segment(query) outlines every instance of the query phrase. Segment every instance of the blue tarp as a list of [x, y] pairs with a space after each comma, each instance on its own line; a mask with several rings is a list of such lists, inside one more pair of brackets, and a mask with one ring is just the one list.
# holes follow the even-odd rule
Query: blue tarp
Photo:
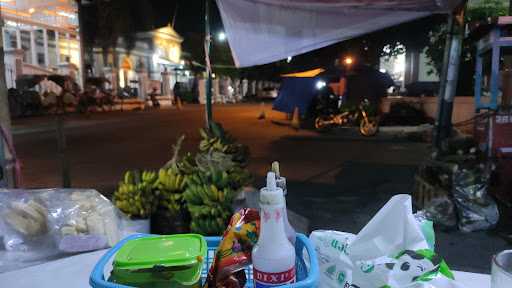
[[284, 77], [282, 80], [278, 96], [273, 104], [273, 109], [282, 112], [289, 113], [293, 113], [294, 108], [298, 106], [300, 115], [305, 114], [309, 108], [311, 102], [318, 92], [316, 88], [317, 77], [306, 78], [290, 77]]

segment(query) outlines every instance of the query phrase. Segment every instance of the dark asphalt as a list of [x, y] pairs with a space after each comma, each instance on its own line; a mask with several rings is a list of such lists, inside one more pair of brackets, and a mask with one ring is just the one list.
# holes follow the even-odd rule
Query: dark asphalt
[[[214, 118], [243, 143], [249, 145], [251, 152], [250, 170], [256, 177], [255, 187], [261, 187], [267, 167], [274, 160], [280, 160], [283, 174], [289, 179], [288, 200], [290, 209], [308, 218], [312, 229], [333, 229], [357, 233], [392, 195], [403, 193], [410, 194], [413, 188], [413, 178], [417, 165], [428, 155], [428, 145], [380, 136], [375, 138], [363, 138], [348, 131], [340, 135], [319, 135], [315, 132], [302, 130], [296, 131], [284, 126], [272, 124], [270, 120], [257, 120], [259, 105], [238, 105], [214, 106]], [[68, 116], [66, 130], [73, 187], [95, 188], [107, 195], [111, 193], [125, 170], [138, 168], [157, 169], [170, 158], [172, 145], [181, 134], [186, 134], [185, 151], [195, 151], [200, 137], [196, 131], [204, 124], [203, 109], [197, 105], [187, 105], [183, 111], [171, 110], [102, 113], [94, 114], [88, 118], [81, 116]], [[57, 156], [55, 134], [52, 130], [53, 118], [43, 117], [15, 121], [15, 145], [23, 164], [24, 187], [36, 188], [47, 187], [58, 187], [60, 183], [60, 168]], [[491, 257], [495, 252], [511, 247], [491, 232], [465, 234], [458, 232], [443, 233], [438, 231], [436, 235], [438, 251], [454, 269], [489, 273]], [[284, 120], [282, 115], [271, 113], [267, 106], [267, 116]]]

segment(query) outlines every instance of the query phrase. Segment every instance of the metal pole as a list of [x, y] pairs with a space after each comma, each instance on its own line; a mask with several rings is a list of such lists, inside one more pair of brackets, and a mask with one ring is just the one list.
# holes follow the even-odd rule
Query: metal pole
[[452, 41], [454, 21], [454, 17], [453, 14], [450, 14], [447, 25], [447, 35], [443, 57], [442, 70], [441, 72], [440, 83], [438, 98], [438, 103], [434, 133], [434, 138], [433, 136], [434, 143], [433, 143], [436, 148], [440, 148], [441, 141], [440, 136], [441, 122], [441, 118], [445, 105], [444, 106], [443, 96], [445, 92], [446, 84], [446, 79], [449, 62], [449, 59]]
[[464, 35], [464, 17], [465, 3], [450, 16], [448, 26], [448, 33], [443, 62], [443, 69], [440, 85], [438, 110], [435, 129], [434, 146], [440, 149], [442, 141], [451, 135], [452, 125], [453, 100], [456, 92], [458, 77], [461, 52], [462, 48], [462, 42]]
[[66, 155], [66, 138], [64, 128], [64, 122], [62, 113], [57, 112], [56, 121], [56, 126], [57, 148], [57, 152], [61, 163], [62, 181], [62, 188], [71, 188], [71, 182], [70, 169], [69, 162]]
[[[14, 159], [8, 149], [7, 138], [12, 140], [11, 129], [11, 122], [9, 109], [7, 88], [5, 76], [4, 50], [3, 41], [3, 33], [0, 33], [0, 124], [3, 128], [5, 132], [4, 139], [0, 140], [0, 162], [1, 168], [0, 186], [6, 186], [11, 188], [16, 187], [15, 175], [15, 171], [13, 163]], [[3, 27], [3, 20], [0, 16], [0, 32]]]
[[212, 74], [210, 62], [211, 39], [209, 17], [210, 19], [209, 2], [211, 0], [205, 0], [205, 49], [206, 71], [207, 75], [206, 88], [206, 127], [209, 127], [212, 120]]
[[[80, 60], [80, 81], [83, 89], [85, 86], [86, 80], [88, 76], [86, 69], [87, 63], [91, 63], [89, 62], [94, 60], [92, 59], [86, 59], [86, 51], [85, 50], [89, 48], [86, 45], [85, 40], [84, 21], [84, 10], [83, 5], [81, 0], [78, 0], [77, 3], [78, 10], [77, 12], [78, 16], [79, 42], [79, 46], [80, 52], [79, 50]], [[88, 52], [87, 56], [90, 56]], [[69, 46], [69, 41], [68, 44]]]

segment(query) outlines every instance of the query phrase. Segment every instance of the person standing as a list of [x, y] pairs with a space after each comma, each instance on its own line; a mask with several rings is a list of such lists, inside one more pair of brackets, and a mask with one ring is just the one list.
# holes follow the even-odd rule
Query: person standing
[[153, 108], [160, 108], [160, 104], [158, 99], [157, 98], [158, 93], [157, 92], [157, 88], [155, 87], [153, 87], [152, 92], [149, 94], [151, 103]]
[[176, 82], [173, 88], [174, 100], [176, 105], [178, 102], [178, 98], [181, 103], [183, 90], [182, 83], [180, 82]]

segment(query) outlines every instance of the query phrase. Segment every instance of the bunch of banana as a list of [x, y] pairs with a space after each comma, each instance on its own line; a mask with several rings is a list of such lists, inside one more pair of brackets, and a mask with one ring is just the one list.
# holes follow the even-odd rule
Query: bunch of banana
[[248, 161], [250, 154], [248, 146], [243, 144], [237, 143], [229, 145], [225, 152], [226, 153], [232, 156], [232, 161], [233, 161], [239, 164], [240, 166], [245, 167], [248, 163]]
[[223, 153], [227, 155], [231, 156], [231, 160], [237, 163], [242, 166], [245, 166], [247, 163], [249, 155], [249, 150], [247, 146], [236, 142], [234, 138], [224, 131], [221, 126], [213, 122], [209, 130], [200, 129], [199, 132], [202, 138], [200, 143], [199, 148], [201, 152], [205, 153], [213, 151]]
[[113, 196], [113, 202], [122, 212], [133, 218], [148, 218], [156, 208], [157, 202], [156, 196], [154, 192], [154, 187], [159, 175], [152, 171], [127, 171], [124, 176], [123, 181], [121, 181]]
[[201, 152], [206, 152], [214, 150], [215, 151], [225, 152], [228, 148], [228, 144], [224, 143], [224, 141], [220, 138], [215, 137], [211, 137], [202, 129], [200, 129], [200, 133], [203, 139], [200, 142], [199, 148]]
[[230, 215], [231, 217], [231, 212], [224, 207], [218, 206], [219, 207], [215, 207], [204, 205], [195, 205], [189, 204], [188, 208], [192, 217], [197, 218], [205, 217], [208, 218], [216, 218], [227, 219]]
[[197, 166], [201, 170], [206, 171], [212, 169], [217, 169], [226, 171], [231, 169], [237, 165], [236, 163], [232, 161], [232, 156], [224, 153], [212, 150], [207, 152], [197, 154], [195, 158]]
[[179, 173], [178, 169], [172, 168], [167, 169], [160, 169], [158, 175], [157, 187], [162, 191], [178, 192], [182, 192], [185, 186], [185, 176]]
[[205, 205], [213, 207], [229, 208], [233, 199], [234, 199], [235, 193], [228, 187], [223, 188], [225, 189], [220, 189], [216, 186], [212, 184], [204, 184], [200, 185], [189, 185], [184, 193], [184, 198], [189, 206], [194, 205]]
[[190, 175], [194, 173], [197, 169], [195, 163], [194, 158], [191, 153], [187, 153], [175, 165], [179, 172], [180, 173], [184, 175]]
[[245, 186], [252, 182], [252, 177], [248, 170], [245, 169], [240, 167], [234, 167], [233, 169], [229, 170], [228, 175], [229, 173], [229, 186], [236, 191], [238, 191]]
[[160, 169], [158, 175], [158, 180], [156, 186], [157, 195], [159, 195], [159, 207], [166, 211], [171, 215], [176, 215], [180, 211], [183, 206], [183, 194], [186, 184], [186, 176], [180, 174], [177, 168], [170, 168], [166, 169]]
[[[183, 193], [192, 219], [191, 224], [191, 231], [207, 235], [218, 235], [222, 233], [226, 227], [225, 226], [232, 212], [231, 208], [231, 204], [235, 196], [234, 192], [229, 186], [229, 176], [225, 171], [215, 170], [210, 174], [201, 176], [197, 175], [193, 175], [188, 183], [187, 190]], [[207, 183], [218, 183], [220, 187], [214, 184]]]
[[157, 174], [153, 171], [143, 171], [141, 175], [142, 181], [144, 183], [153, 183], [155, 182], [157, 178]]
[[206, 151], [211, 150], [207, 148], [213, 148], [218, 151], [223, 151], [228, 148], [226, 146], [235, 143], [234, 138], [226, 132], [223, 128], [221, 124], [215, 122], [211, 122], [207, 130], [201, 128], [199, 132], [202, 138], [202, 142], [203, 144], [199, 146], [205, 149], [200, 151]]
[[228, 221], [220, 218], [198, 218], [192, 220], [190, 228], [193, 233], [197, 233], [203, 235], [218, 235], [222, 234], [225, 229], [227, 225]]

